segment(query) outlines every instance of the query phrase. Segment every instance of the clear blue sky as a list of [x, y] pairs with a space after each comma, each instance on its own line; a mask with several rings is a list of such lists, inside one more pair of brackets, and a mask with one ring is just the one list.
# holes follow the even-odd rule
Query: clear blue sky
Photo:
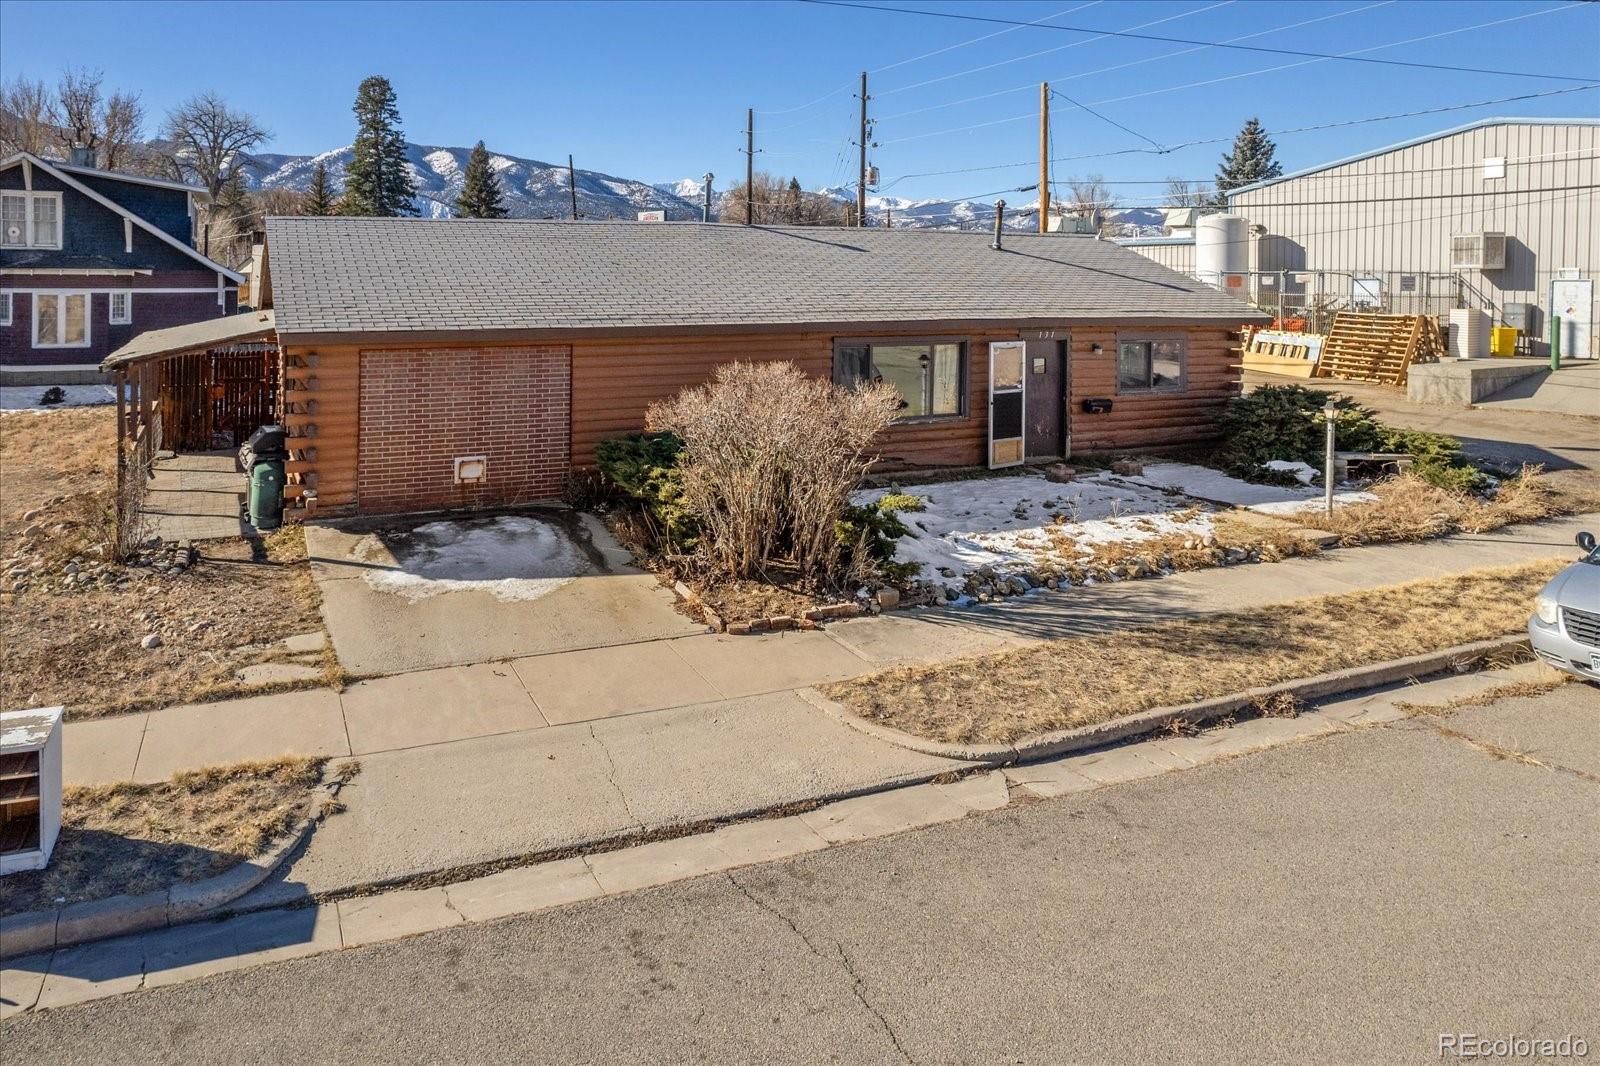
[[[1037, 151], [1037, 84], [1041, 79], [1159, 145], [1230, 135], [1253, 113], [1274, 130], [1564, 88], [1572, 82], [1322, 61], [1271, 71], [1297, 58], [1188, 46], [874, 11], [853, 11], [786, 0], [763, 3], [78, 3], [7, 0], [0, 7], [0, 74], [52, 80], [68, 65], [103, 69], [109, 86], [139, 91], [154, 125], [165, 110], [192, 92], [214, 88], [275, 131], [267, 150], [308, 154], [349, 143], [353, 89], [366, 74], [385, 73], [396, 87], [406, 135], [424, 144], [465, 145], [483, 137], [494, 150], [552, 162], [573, 152], [580, 166], [653, 182], [716, 171], [719, 187], [742, 175], [745, 107], [757, 108], [758, 167], [797, 176], [809, 187], [853, 180], [854, 81], [871, 69], [878, 163], [886, 193], [931, 198], [986, 193], [1034, 181], [1031, 167], [913, 178], [907, 175], [1030, 160]], [[1311, 21], [1239, 43], [1324, 52], [1345, 52], [1499, 21], [1498, 25], [1362, 53], [1376, 57], [1600, 79], [1600, 5], [1562, 1], [1508, 2], [1157, 0], [1153, 2], [880, 0], [889, 6], [1028, 20], [1218, 42]], [[1279, 158], [1289, 170], [1492, 115], [1596, 116], [1600, 92], [1590, 91], [1279, 138]], [[1127, 155], [1062, 164], [1059, 173], [1098, 171], [1118, 183], [1213, 175], [1222, 145], [1205, 145], [1161, 155]], [[1144, 146], [1146, 141], [1057, 100], [1053, 154], [1078, 155]], [[1118, 185], [1127, 203], [1159, 195], [1159, 185]]]

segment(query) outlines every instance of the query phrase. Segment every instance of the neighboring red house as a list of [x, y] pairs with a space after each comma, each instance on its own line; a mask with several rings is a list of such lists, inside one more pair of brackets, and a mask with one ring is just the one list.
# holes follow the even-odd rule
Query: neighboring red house
[[0, 369], [53, 367], [93, 369], [103, 358], [143, 332], [235, 313], [243, 275], [207, 258], [194, 245], [196, 207], [209, 197], [205, 190], [178, 183], [47, 160], [20, 152], [0, 163]]

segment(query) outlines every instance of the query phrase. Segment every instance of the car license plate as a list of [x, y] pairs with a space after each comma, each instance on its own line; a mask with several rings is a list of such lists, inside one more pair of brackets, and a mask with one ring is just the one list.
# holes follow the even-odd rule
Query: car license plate
[[1600, 654], [1591, 654], [1591, 669], [1600, 674]]

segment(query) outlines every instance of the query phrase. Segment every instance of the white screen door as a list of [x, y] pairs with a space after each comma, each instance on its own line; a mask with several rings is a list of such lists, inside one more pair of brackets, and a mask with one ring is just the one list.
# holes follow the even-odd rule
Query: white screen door
[[1024, 460], [1025, 390], [1025, 344], [1021, 340], [990, 343], [988, 464], [991, 469], [1020, 465]]

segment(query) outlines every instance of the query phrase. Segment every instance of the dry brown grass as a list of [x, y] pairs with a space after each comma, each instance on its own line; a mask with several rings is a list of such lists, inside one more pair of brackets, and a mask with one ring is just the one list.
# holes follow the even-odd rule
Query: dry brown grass
[[[70, 718], [88, 717], [259, 691], [241, 686], [233, 677], [239, 668], [278, 657], [271, 644], [296, 633], [320, 630], [319, 596], [307, 565], [301, 528], [292, 525], [263, 539], [264, 551], [241, 539], [204, 543], [200, 561], [178, 576], [157, 577], [134, 569], [120, 572], [137, 576], [121, 587], [95, 585], [68, 593], [59, 592], [61, 566], [76, 553], [99, 562], [92, 549], [106, 545], [114, 466], [114, 412], [95, 408], [0, 415], [0, 499], [5, 517], [0, 523], [0, 560], [38, 560], [26, 590], [16, 593], [8, 580], [0, 594], [0, 708], [65, 704]], [[151, 632], [162, 636], [163, 647], [146, 651], [139, 642]], [[42, 526], [46, 535], [23, 538], [25, 525]], [[333, 679], [334, 661], [326, 655], [319, 663]], [[44, 513], [25, 524], [20, 515], [37, 509]]]
[[1418, 541], [1460, 532], [1483, 533], [1509, 525], [1600, 508], [1600, 496], [1554, 485], [1535, 467], [1525, 467], [1518, 475], [1502, 482], [1497, 493], [1488, 499], [1438, 488], [1409, 473], [1387, 479], [1372, 486], [1377, 501], [1354, 503], [1340, 508], [1330, 517], [1320, 512], [1301, 512], [1294, 517], [1306, 525], [1336, 533], [1344, 545], [1401, 541]]
[[16, 411], [0, 414], [0, 529], [6, 529], [24, 512], [44, 505], [48, 499], [108, 489], [115, 470], [115, 410], [109, 406], [45, 411]]
[[209, 767], [177, 774], [170, 781], [148, 784], [129, 782], [64, 790], [62, 830], [48, 869], [0, 878], [0, 915], [102, 898], [121, 893], [138, 894], [212, 876], [258, 854], [308, 812], [307, 801], [322, 778], [326, 758], [294, 757]]
[[1509, 682], [1495, 686], [1481, 692], [1463, 695], [1438, 704], [1427, 704], [1398, 701], [1396, 707], [1414, 715], [1447, 716], [1459, 709], [1482, 706], [1504, 699], [1534, 697], [1557, 689], [1568, 683], [1578, 683], [1578, 677], [1550, 668], [1540, 677]]
[[824, 688], [827, 695], [861, 716], [926, 738], [951, 742], [1006, 742], [1048, 731], [1092, 724], [1156, 707], [1181, 704], [1348, 667], [1403, 657], [1515, 632], [1524, 626], [1534, 594], [1567, 560], [1552, 560], [1510, 568], [1491, 569], [1261, 608], [1149, 625], [1115, 633], [1059, 639], [1019, 650], [931, 665], [902, 667]]

